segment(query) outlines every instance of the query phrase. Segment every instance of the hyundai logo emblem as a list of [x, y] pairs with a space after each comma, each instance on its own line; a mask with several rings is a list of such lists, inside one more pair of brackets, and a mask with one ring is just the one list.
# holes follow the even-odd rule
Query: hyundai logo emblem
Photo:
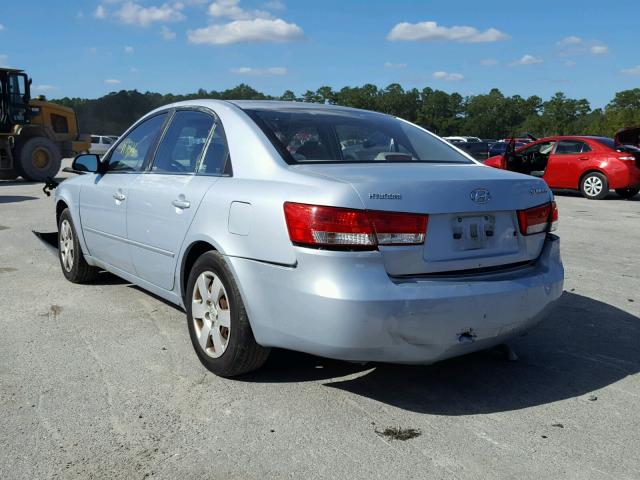
[[479, 188], [472, 191], [470, 197], [471, 195], [471, 200], [472, 200], [477, 203], [482, 204], [487, 203], [491, 198], [491, 196], [489, 190], [483, 188]]

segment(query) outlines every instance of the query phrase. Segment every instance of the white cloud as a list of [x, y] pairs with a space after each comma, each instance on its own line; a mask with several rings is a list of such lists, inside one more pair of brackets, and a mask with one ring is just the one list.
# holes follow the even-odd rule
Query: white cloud
[[160, 34], [164, 40], [168, 41], [172, 40], [176, 37], [176, 33], [174, 32], [169, 28], [165, 26], [161, 26]]
[[58, 87], [51, 85], [46, 84], [43, 84], [39, 85], [35, 85], [31, 88], [36, 92], [39, 92], [46, 93], [58, 90]]
[[542, 59], [529, 54], [526, 54], [518, 60], [513, 62], [510, 64], [511, 66], [530, 65], [540, 64], [544, 62]]
[[600, 44], [602, 45], [595, 45], [590, 48], [590, 52], [594, 55], [604, 55], [608, 53], [609, 53], [609, 51], [608, 46], [604, 45]]
[[[629, 68], [623, 69], [621, 71], [622, 74], [632, 76], [640, 76], [640, 65], [637, 65], [637, 66]], [[1, 62], [1, 57], [0, 59], [0, 64]]]
[[464, 79], [464, 75], [457, 73], [450, 73], [443, 71], [437, 71], [432, 74], [433, 78], [437, 80], [452, 81], [460, 81]]
[[489, 58], [488, 59], [484, 59], [480, 61], [480, 65], [486, 67], [496, 66], [499, 63], [498, 60]]
[[156, 22], [174, 22], [183, 20], [187, 17], [181, 12], [184, 8], [184, 3], [180, 2], [170, 3], [165, 3], [159, 6], [154, 6], [144, 7], [132, 1], [127, 1], [112, 15], [125, 24], [132, 25], [136, 25], [144, 27]]
[[222, 45], [245, 42], [268, 42], [281, 43], [300, 39], [304, 37], [303, 30], [297, 25], [293, 23], [288, 23], [281, 19], [270, 19], [256, 18], [252, 20], [237, 20], [226, 24], [220, 25], [215, 24], [210, 26], [194, 30], [189, 30], [187, 34], [189, 42], [195, 44], [199, 44]]
[[95, 10], [94, 13], [94, 17], [100, 19], [105, 19], [107, 16], [107, 12], [106, 8], [102, 5], [98, 5]]
[[574, 36], [569, 36], [562, 39], [556, 43], [557, 46], [562, 47], [580, 45], [584, 42], [583, 41], [580, 37]]
[[130, 46], [125, 46], [124, 49], [124, 53], [129, 54], [133, 54], [135, 50], [134, 51], [134, 47]]
[[255, 68], [250, 67], [242, 67], [238, 68], [234, 68], [229, 71], [237, 75], [260, 76], [281, 76], [287, 74], [287, 69], [284, 67]]
[[117, 79], [108, 79], [104, 80], [104, 83], [110, 85], [116, 85], [121, 84], [121, 81]]
[[214, 17], [223, 18], [228, 18], [234, 20], [247, 20], [257, 18], [273, 19], [274, 17], [268, 12], [257, 10], [247, 11], [240, 7], [240, 0], [216, 0], [208, 7], [208, 14]]
[[562, 57], [566, 57], [584, 54], [601, 55], [609, 54], [609, 47], [603, 43], [596, 40], [586, 40], [580, 37], [574, 35], [563, 38], [555, 44], [563, 49], [558, 53]]
[[385, 62], [384, 67], [388, 69], [402, 69], [407, 67], [407, 64], [405, 63], [399, 63]]
[[4, 54], [0, 54], [0, 67], [7, 67], [8, 65], [8, 55]]
[[428, 21], [413, 24], [405, 22], [396, 24], [387, 35], [387, 39], [391, 41], [451, 41], [465, 43], [472, 43], [493, 42], [509, 38], [508, 35], [494, 28], [490, 28], [484, 31], [480, 31], [474, 27], [466, 26], [455, 26], [451, 27], [439, 26], [435, 21]]
[[272, 1], [267, 1], [263, 6], [268, 9], [281, 11], [286, 9], [286, 6], [282, 1], [278, 0], [270, 0]]

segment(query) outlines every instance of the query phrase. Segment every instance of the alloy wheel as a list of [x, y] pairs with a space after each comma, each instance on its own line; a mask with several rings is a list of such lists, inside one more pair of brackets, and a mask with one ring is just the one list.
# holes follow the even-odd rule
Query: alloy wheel
[[603, 183], [601, 179], [595, 176], [591, 176], [586, 178], [584, 182], [584, 190], [589, 196], [594, 197], [599, 195], [602, 191], [603, 187]]
[[196, 335], [200, 346], [207, 355], [213, 358], [219, 358], [226, 350], [229, 343], [230, 333], [230, 308], [226, 290], [219, 277], [210, 271], [205, 271], [199, 275], [193, 290], [191, 313]]
[[60, 229], [60, 235], [59, 246], [60, 254], [63, 266], [68, 273], [72, 270], [74, 261], [74, 241], [72, 228], [69, 221], [65, 219], [62, 221]]

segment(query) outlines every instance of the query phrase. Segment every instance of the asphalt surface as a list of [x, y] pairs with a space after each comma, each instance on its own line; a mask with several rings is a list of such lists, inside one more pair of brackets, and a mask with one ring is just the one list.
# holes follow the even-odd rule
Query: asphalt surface
[[[574, 194], [559, 195], [560, 233], [566, 272], [565, 292], [557, 310], [535, 330], [511, 343], [520, 359], [509, 363], [496, 352], [483, 352], [431, 366], [356, 365], [276, 350], [263, 370], [237, 380], [217, 378], [202, 367], [192, 349], [183, 312], [107, 273], [92, 285], [73, 285], [63, 278], [54, 249], [45, 241], [56, 231], [52, 199], [44, 196], [39, 184], [0, 181], [0, 479], [97, 478], [208, 478], [215, 479], [314, 478], [603, 479], [640, 479], [640, 195], [633, 200], [588, 201]], [[411, 439], [401, 440], [381, 432], [396, 428]]]

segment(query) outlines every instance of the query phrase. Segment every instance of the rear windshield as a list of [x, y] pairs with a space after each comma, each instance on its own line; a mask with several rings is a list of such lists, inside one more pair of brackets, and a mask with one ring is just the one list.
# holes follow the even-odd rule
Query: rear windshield
[[334, 109], [297, 109], [246, 109], [245, 111], [258, 125], [280, 153], [285, 161], [290, 164], [308, 163], [409, 162], [444, 163], [455, 163], [468, 164], [473, 162], [444, 142], [417, 127], [393, 117], [371, 112]]

